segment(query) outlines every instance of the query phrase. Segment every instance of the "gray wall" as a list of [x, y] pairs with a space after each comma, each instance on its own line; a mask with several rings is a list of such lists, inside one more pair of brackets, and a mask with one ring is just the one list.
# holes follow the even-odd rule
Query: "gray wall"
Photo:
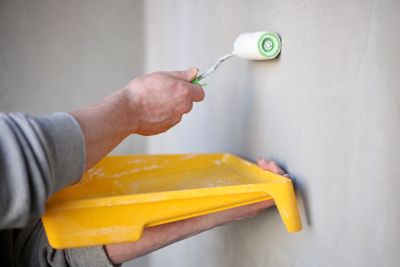
[[198, 66], [203, 70], [208, 67], [220, 56], [230, 51], [234, 38], [241, 32], [273, 30], [281, 34], [283, 42], [282, 56], [277, 60], [265, 62], [252, 62], [236, 59], [230, 60], [208, 79], [206, 101], [196, 105], [192, 113], [186, 116], [181, 124], [164, 134], [144, 140], [136, 139], [123, 145], [122, 150], [132, 153], [145, 149], [149, 153], [232, 152], [253, 160], [260, 155], [279, 161], [295, 179], [304, 230], [296, 234], [287, 234], [275, 209], [271, 209], [258, 217], [213, 230], [169, 247], [126, 265], [138, 267], [173, 267], [313, 266], [398, 266], [397, 252], [400, 245], [400, 197], [397, 193], [400, 171], [398, 143], [400, 136], [400, 77], [399, 73], [400, 53], [397, 49], [399, 40], [400, 1], [364, 1], [360, 0], [324, 1], [313, 0], [307, 1], [183, 1], [164, 0], [128, 1], [22, 1], [0, 0], [0, 110], [18, 110], [39, 113], [70, 109], [88, 103], [109, 93], [125, 84], [130, 78], [145, 72]]
[[[0, 111], [22, 111], [34, 114], [43, 114], [58, 111], [67, 111], [95, 101], [109, 94], [125, 85], [130, 79], [143, 73], [144, 62], [143, 23], [143, 6], [142, 1], [121, 0], [116, 2], [104, 0], [79, 1], [25, 0], [0, 0]], [[133, 150], [141, 152], [145, 148], [140, 138], [130, 138], [116, 151], [120, 153], [132, 153]]]
[[204, 103], [196, 105], [192, 114], [188, 115], [179, 126], [167, 133], [150, 139], [147, 151], [151, 153], [165, 153], [227, 151], [237, 153], [251, 159], [262, 156], [275, 159], [284, 165], [296, 181], [304, 226], [304, 230], [297, 234], [287, 234], [276, 211], [272, 210], [256, 218], [221, 228], [162, 250], [150, 256], [151, 266], [197, 267], [212, 266], [218, 267], [265, 266], [398, 266], [398, 251], [400, 244], [400, 197], [397, 191], [400, 185], [400, 153], [397, 145], [400, 135], [400, 58], [399, 45], [400, 1], [279, 1], [155, 1], [145, 1], [147, 71], [181, 68], [197, 64], [204, 70], [220, 56], [230, 51], [234, 38], [241, 32], [264, 30], [274, 30], [281, 34], [283, 41], [282, 55], [278, 60], [267, 62], [250, 62], [234, 59], [226, 63], [208, 79], [207, 95]]

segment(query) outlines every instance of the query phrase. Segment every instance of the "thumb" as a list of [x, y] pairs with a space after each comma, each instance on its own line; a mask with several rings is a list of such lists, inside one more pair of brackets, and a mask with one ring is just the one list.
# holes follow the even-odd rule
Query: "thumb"
[[182, 80], [189, 81], [189, 82], [196, 78], [198, 73], [198, 69], [194, 67], [189, 69], [188, 69], [184, 71], [174, 71], [168, 72], [170, 75], [174, 77]]

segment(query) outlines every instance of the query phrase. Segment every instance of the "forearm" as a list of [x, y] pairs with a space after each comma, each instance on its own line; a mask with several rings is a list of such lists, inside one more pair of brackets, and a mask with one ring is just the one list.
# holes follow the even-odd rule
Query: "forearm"
[[157, 226], [149, 228], [145, 228], [143, 235], [139, 241], [130, 243], [116, 244], [106, 245], [105, 250], [110, 261], [114, 264], [121, 264], [130, 260], [132, 260], [147, 254], [173, 243], [191, 236], [201, 231], [200, 229], [193, 219], [189, 219]]
[[261, 211], [274, 205], [273, 200], [267, 200], [262, 202], [218, 212], [210, 214], [179, 221], [148, 228], [145, 228], [143, 235], [139, 241], [130, 243], [105, 245], [105, 250], [110, 260], [113, 264], [120, 264], [125, 262], [142, 256], [152, 252], [173, 243], [184, 239], [213, 228], [222, 225], [248, 217], [254, 216], [261, 212]]
[[86, 165], [85, 169], [88, 169], [100, 160], [129, 135], [134, 131], [134, 118], [130, 117], [129, 99], [125, 90], [120, 90], [92, 105], [71, 112], [80, 125], [84, 135], [86, 151]]
[[204, 97], [204, 90], [199, 86], [195, 85], [190, 82], [197, 74], [197, 69], [193, 68], [183, 72], [160, 72], [147, 75], [135, 79], [128, 83], [125, 87], [106, 98], [101, 100], [93, 105], [76, 110], [71, 113], [76, 119], [80, 125], [84, 134], [86, 150], [86, 169], [88, 169], [100, 160], [125, 138], [130, 134], [134, 133], [148, 136], [164, 132], [180, 121], [183, 115], [191, 110], [194, 101], [201, 101]]

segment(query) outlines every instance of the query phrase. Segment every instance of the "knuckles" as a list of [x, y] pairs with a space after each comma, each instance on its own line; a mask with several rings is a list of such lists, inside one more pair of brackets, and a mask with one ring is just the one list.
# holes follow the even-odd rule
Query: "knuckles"
[[[166, 74], [162, 72], [155, 72], [145, 76], [139, 77], [131, 81], [129, 85], [131, 93], [136, 90], [136, 99], [142, 100], [141, 110], [143, 113], [143, 120], [140, 132], [144, 135], [151, 135], [167, 131], [170, 128], [179, 123], [182, 119], [183, 115], [189, 112], [193, 109], [193, 102], [195, 95], [193, 91], [193, 86], [189, 83]], [[200, 97], [204, 98], [204, 92], [196, 98]], [[153, 120], [155, 115], [159, 119]]]
[[188, 113], [192, 110], [193, 106], [193, 104], [191, 101], [187, 103], [184, 108], [184, 113]]

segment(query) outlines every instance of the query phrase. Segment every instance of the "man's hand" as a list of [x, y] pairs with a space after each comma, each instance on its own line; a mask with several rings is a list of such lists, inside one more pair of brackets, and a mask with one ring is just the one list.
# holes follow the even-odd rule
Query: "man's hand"
[[[132, 80], [126, 87], [92, 105], [77, 110], [71, 113], [76, 119], [80, 125], [85, 138], [86, 152], [86, 169], [88, 169], [100, 160], [118, 144], [129, 135], [133, 133], [144, 135], [151, 135], [164, 132], [179, 122], [184, 114], [190, 111], [194, 102], [204, 99], [204, 92], [201, 87], [190, 82], [197, 76], [197, 68], [181, 72], [158, 72]], [[273, 200], [269, 200], [245, 206], [157, 226], [145, 229], [142, 237], [139, 241], [131, 243], [106, 245], [105, 249], [109, 258], [113, 263], [118, 264], [141, 256], [175, 242], [218, 226], [258, 214], [264, 209], [274, 205]], [[258, 164], [263, 169], [287, 176], [273, 161], [259, 160]]]
[[[274, 205], [273, 199], [265, 201], [210, 214], [183, 220], [148, 228], [145, 228], [143, 235], [140, 240], [136, 242], [120, 244], [111, 244], [104, 247], [111, 262], [115, 264], [119, 264], [139, 257], [149, 253], [173, 243], [221, 225], [257, 215], [265, 209]], [[264, 159], [260, 159], [257, 164], [265, 170], [277, 173], [288, 177], [280, 167], [274, 161], [268, 161]]]
[[132, 132], [141, 135], [154, 135], [166, 131], [173, 126], [180, 122], [183, 115], [191, 110], [194, 102], [202, 101], [204, 98], [204, 91], [200, 86], [190, 83], [197, 75], [198, 70], [195, 67], [185, 71], [167, 72], [158, 72], [143, 76], [133, 80], [123, 89], [127, 92], [129, 103], [130, 116], [132, 120], [132, 124], [133, 128]]
[[189, 112], [193, 106], [193, 102], [200, 101], [204, 98], [204, 91], [200, 86], [190, 83], [196, 76], [198, 71], [195, 67], [186, 71], [166, 72], [158, 72], [140, 77], [131, 81], [126, 87], [103, 99], [92, 105], [71, 112], [80, 125], [84, 135], [86, 150], [86, 169], [88, 169], [100, 160], [124, 139], [132, 133], [144, 135], [152, 135], [164, 132], [179, 122], [184, 114]]

